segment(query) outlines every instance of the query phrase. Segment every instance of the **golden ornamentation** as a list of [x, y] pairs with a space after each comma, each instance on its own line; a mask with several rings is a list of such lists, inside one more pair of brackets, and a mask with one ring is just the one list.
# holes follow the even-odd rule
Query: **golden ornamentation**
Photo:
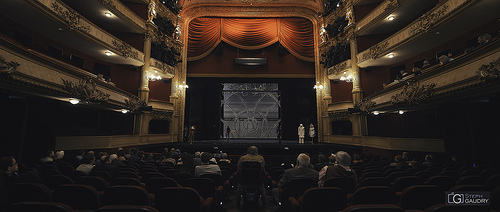
[[413, 35], [423, 32], [426, 33], [431, 30], [432, 26], [442, 18], [444, 17], [449, 7], [446, 3], [439, 9], [435, 11], [431, 11], [421, 16], [418, 20], [410, 29], [410, 36]]
[[328, 73], [329, 77], [331, 75], [336, 75], [340, 73], [341, 71], [345, 70], [347, 66], [347, 62], [345, 61], [343, 62], [342, 62], [336, 65], [329, 69], [328, 68]]
[[329, 114], [331, 122], [332, 121], [343, 121], [350, 120], [351, 114], [347, 111], [336, 111], [334, 112], [330, 112]]
[[18, 63], [13, 61], [7, 62], [1, 55], [0, 58], [0, 74], [3, 75], [7, 75], [9, 76], [16, 71], [17, 71], [17, 68], [21, 65]]
[[146, 107], [147, 105], [144, 100], [142, 100], [134, 96], [128, 99], [126, 99], [124, 100], [126, 105], [126, 108], [133, 113], [140, 113], [140, 108], [142, 107]]
[[365, 98], [355, 104], [354, 107], [359, 109], [363, 112], [366, 113], [370, 113], [372, 112], [374, 107], [376, 104], [376, 103], [368, 99]]
[[496, 78], [500, 77], [500, 58], [499, 58], [488, 64], [484, 64], [479, 68], [477, 72], [476, 72], [478, 76], [482, 81], [489, 80], [498, 79]]
[[244, 17], [256, 17], [260, 18], [271, 17], [289, 17], [292, 15], [299, 17], [309, 18], [313, 20], [318, 20], [317, 12], [308, 8], [297, 6], [284, 6], [280, 7], [264, 6], [255, 7], [241, 6], [236, 6], [228, 8], [227, 6], [218, 5], [212, 6], [203, 5], [191, 8], [182, 12], [182, 17], [189, 17], [193, 19], [197, 17], [209, 16], [226, 17], [233, 17], [235, 16], [243, 18]]
[[52, 8], [60, 18], [64, 19], [67, 23], [68, 28], [71, 30], [78, 30], [82, 31], [86, 33], [90, 33], [91, 26], [90, 25], [86, 25], [82, 22], [81, 17], [76, 11], [69, 9], [67, 9], [55, 2], [51, 4]]
[[398, 7], [399, 7], [399, 1], [397, 0], [389, 0], [389, 2], [386, 6], [384, 10], [387, 11], [392, 10]]
[[363, 54], [363, 60], [372, 59], [376, 59], [381, 53], [385, 51], [388, 46], [389, 45], [387, 41], [386, 42], [380, 43], [377, 44], [369, 48], [369, 50], [367, 53]]
[[172, 111], [154, 110], [150, 112], [150, 115], [151, 119], [156, 120], [168, 120], [172, 117], [173, 113], [173, 111]]
[[131, 45], [128, 44], [124, 42], [120, 42], [116, 40], [113, 40], [112, 43], [116, 49], [120, 52], [121, 52], [122, 56], [126, 58], [132, 57], [133, 58], [139, 60], [138, 52], [137, 51], [133, 51]]
[[166, 73], [173, 75], [175, 74], [175, 71], [173, 67], [161, 62], [156, 61], [152, 63], [151, 66], [152, 67], [156, 68], [160, 70], [165, 74], [168, 74]]
[[406, 103], [409, 105], [416, 103], [417, 103], [426, 99], [434, 94], [434, 88], [436, 85], [436, 83], [433, 83], [426, 85], [419, 86], [421, 84], [416, 81], [408, 81], [404, 87], [402, 92], [391, 97], [391, 100], [392, 104]]
[[115, 5], [113, 0], [101, 0], [101, 3], [104, 5], [108, 5], [112, 7], [115, 7], [116, 9], [116, 5]]
[[63, 83], [63, 89], [69, 93], [71, 97], [79, 99], [85, 102], [104, 103], [109, 101], [110, 94], [105, 93], [98, 89], [94, 79], [86, 77], [82, 79], [81, 78], [78, 84], [74, 84], [73, 82], [62, 79]]

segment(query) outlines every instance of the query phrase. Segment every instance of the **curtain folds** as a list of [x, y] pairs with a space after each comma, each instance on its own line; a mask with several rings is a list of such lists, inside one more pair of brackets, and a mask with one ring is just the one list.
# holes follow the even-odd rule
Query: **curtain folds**
[[209, 18], [203, 17], [192, 20], [189, 25], [188, 44], [188, 61], [192, 61], [200, 59], [207, 55], [222, 41], [223, 41], [235, 47], [248, 50], [252, 50], [264, 48], [273, 44], [279, 41], [291, 54], [305, 61], [314, 61], [314, 37], [312, 33], [313, 28], [312, 24], [309, 20], [302, 18], [289, 18], [247, 19], [241, 19]]

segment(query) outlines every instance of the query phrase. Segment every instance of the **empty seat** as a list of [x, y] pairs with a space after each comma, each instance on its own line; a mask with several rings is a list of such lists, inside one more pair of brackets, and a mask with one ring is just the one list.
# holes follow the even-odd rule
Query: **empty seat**
[[397, 178], [405, 176], [408, 176], [406, 172], [404, 171], [395, 171], [397, 172], [393, 172], [387, 176], [387, 178], [390, 182], [394, 182]]
[[183, 187], [189, 187], [193, 188], [197, 191], [199, 195], [205, 199], [210, 198], [208, 197], [216, 199], [216, 188], [215, 184], [211, 179], [207, 178], [190, 178], [185, 181]]
[[50, 202], [52, 201], [52, 197], [49, 188], [42, 184], [36, 183], [17, 183], [13, 184], [12, 189], [9, 193], [9, 194], [12, 203], [13, 202], [35, 201], [46, 202]]
[[404, 176], [396, 179], [393, 184], [393, 189], [397, 192], [401, 192], [408, 187], [414, 185], [423, 185], [424, 183], [424, 182], [421, 178], [414, 176]]
[[423, 210], [433, 205], [442, 203], [445, 199], [445, 193], [443, 189], [437, 186], [433, 185], [417, 185], [408, 187], [404, 190], [401, 196], [400, 205], [402, 209], [409, 210]]
[[353, 193], [352, 201], [352, 205], [361, 204], [394, 204], [396, 199], [396, 195], [395, 191], [391, 188], [386, 186], [367, 186], [359, 188]]
[[468, 175], [470, 176], [465, 176], [461, 177], [456, 181], [456, 185], [484, 185], [484, 183], [482, 179], [477, 175]]
[[177, 183], [183, 186], [186, 179], [193, 178], [194, 178], [194, 175], [187, 173], [174, 173], [172, 176], [172, 178], [176, 180]]
[[361, 205], [353, 205], [341, 211], [344, 212], [402, 212], [406, 211], [404, 210], [398, 206], [393, 204], [365, 204]]
[[149, 197], [147, 191], [143, 188], [139, 186], [123, 185], [119, 185], [115, 186], [112, 186], [106, 189], [104, 193], [102, 201], [103, 205], [150, 205]]
[[107, 181], [105, 182], [110, 182], [112, 180], [112, 176], [109, 172], [101, 171], [91, 171], [88, 176], [97, 176], [102, 178]]
[[179, 186], [175, 180], [171, 178], [167, 177], [153, 177], [155, 178], [150, 178], [146, 183], [146, 189], [149, 193], [154, 194], [159, 190], [166, 187], [177, 187]]
[[113, 176], [115, 178], [132, 178], [139, 179], [139, 175], [135, 172], [125, 171], [120, 171], [116, 172]]
[[98, 191], [104, 191], [107, 187], [107, 183], [103, 178], [96, 176], [85, 176], [78, 178], [76, 182], [78, 184], [88, 185], [93, 187]]
[[66, 185], [61, 185], [57, 187], [54, 191], [53, 196], [53, 201], [63, 203], [68, 205], [72, 208], [76, 210], [94, 210], [100, 207], [100, 201], [99, 196], [96, 189], [91, 186], [86, 185], [74, 184], [64, 184]]
[[64, 175], [50, 175], [44, 177], [44, 183], [48, 188], [52, 190], [56, 188], [58, 186], [64, 184], [73, 184], [74, 182], [72, 179]]
[[23, 202], [15, 203], [9, 206], [8, 211], [11, 212], [73, 212], [74, 210], [69, 206], [65, 204], [57, 202], [43, 202], [30, 201], [26, 202]]
[[177, 187], [173, 188], [163, 188], [159, 190], [156, 194], [154, 207], [160, 211], [190, 212], [195, 212], [208, 211], [211, 207], [213, 203], [213, 198], [209, 198], [205, 199], [200, 196], [196, 190], [192, 188], [182, 187]]
[[[320, 188], [316, 187], [317, 188], [310, 188], [298, 199], [291, 197], [289, 199], [290, 205], [297, 211], [307, 212], [328, 211], [339, 211], [343, 209], [347, 206], [347, 195], [345, 191], [339, 188], [331, 187], [324, 187]], [[302, 210], [298, 210], [299, 207]]]
[[325, 187], [335, 187], [343, 189], [346, 193], [353, 193], [355, 189], [355, 185], [353, 179], [351, 178], [346, 178], [334, 177], [325, 181], [324, 186]]
[[372, 178], [367, 178], [360, 180], [360, 182], [358, 184], [358, 188], [359, 188], [367, 186], [390, 186], [390, 183], [388, 179], [384, 177], [370, 177]]
[[146, 206], [128, 205], [106, 205], [108, 206], [103, 206], [93, 212], [158, 212], [158, 210], [150, 206]]
[[500, 186], [500, 174], [496, 174], [491, 176], [486, 180], [485, 185], [491, 190], [493, 190], [499, 186]]
[[455, 182], [454, 182], [452, 177], [448, 176], [432, 176], [424, 183], [427, 185], [435, 185], [440, 187], [445, 190], [447, 190], [451, 189], [451, 187], [455, 186]]
[[139, 186], [143, 186], [141, 182], [138, 179], [134, 178], [119, 177], [111, 180], [110, 185], [110, 186], [121, 185], [128, 185]]
[[157, 172], [147, 172], [142, 174], [141, 175], [141, 181], [143, 182], [147, 182], [147, 180], [151, 179], [149, 178], [158, 177], [165, 177], [165, 175], [161, 173]]
[[78, 170], [68, 170], [63, 172], [64, 175], [69, 177], [74, 181], [76, 181], [79, 177], [86, 176], [88, 175], [83, 172]]

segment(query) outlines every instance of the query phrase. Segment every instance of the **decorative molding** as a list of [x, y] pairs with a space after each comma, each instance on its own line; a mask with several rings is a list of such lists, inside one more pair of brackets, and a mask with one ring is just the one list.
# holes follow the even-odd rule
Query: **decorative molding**
[[350, 121], [351, 114], [347, 111], [338, 111], [334, 112], [330, 112], [329, 114], [331, 122], [332, 121], [344, 121], [348, 120]]
[[101, 0], [101, 3], [104, 5], [110, 6], [116, 8], [116, 6], [113, 0]]
[[163, 63], [155, 60], [156, 61], [151, 61], [154, 62], [150, 64], [151, 67], [156, 68], [160, 70], [165, 74], [168, 74], [175, 75], [175, 71], [173, 67], [168, 65], [168, 64]]
[[140, 113], [140, 108], [142, 107], [146, 107], [147, 105], [147, 103], [145, 101], [138, 98], [134, 96], [134, 97], [129, 98], [128, 100], [126, 99], [124, 99], [127, 109], [133, 113]]
[[67, 22], [67, 25], [70, 30], [78, 30], [89, 34], [91, 29], [91, 25], [86, 25], [82, 22], [81, 17], [77, 12], [71, 9], [68, 9], [55, 2], [54, 1], [51, 5], [52, 9], [56, 12], [56, 14]]
[[481, 80], [481, 81], [492, 80], [496, 79], [500, 77], [500, 58], [499, 58], [488, 64], [484, 64], [480, 67], [476, 73]]
[[410, 29], [410, 36], [413, 35], [423, 32], [426, 33], [431, 29], [433, 25], [446, 15], [447, 12], [449, 8], [450, 7], [446, 4], [437, 10], [433, 11], [431, 11], [421, 16], [418, 20]]
[[409, 105], [416, 103], [417, 103], [426, 99], [434, 94], [434, 88], [436, 85], [436, 83], [432, 83], [427, 85], [424, 85], [420, 86], [420, 83], [416, 81], [408, 81], [404, 87], [403, 86], [403, 91], [398, 94], [392, 95], [391, 100], [392, 104], [406, 103]]
[[73, 82], [62, 79], [63, 83], [63, 89], [69, 93], [71, 97], [80, 99], [81, 101], [88, 102], [101, 103], [108, 102], [110, 94], [105, 93], [98, 89], [94, 79], [86, 77], [82, 79], [81, 78], [78, 84], [74, 84]]
[[123, 57], [127, 58], [131, 57], [135, 59], [139, 60], [138, 52], [137, 51], [133, 51], [131, 45], [127, 44], [127, 43], [115, 40], [113, 40], [112, 43], [117, 50], [121, 53]]
[[399, 7], [400, 3], [399, 4], [399, 0], [389, 0], [389, 2], [386, 6], [384, 10], [387, 11], [392, 10], [398, 7]]
[[376, 103], [366, 98], [365, 98], [360, 101], [356, 102], [356, 105], [355, 103], [354, 108], [358, 108], [359, 109], [363, 112], [367, 113], [371, 113], [372, 112], [374, 107], [376, 104]]
[[338, 74], [342, 71], [346, 69], [347, 65], [347, 61], [343, 61], [345, 62], [342, 62], [336, 65], [329, 69], [328, 70], [328, 76], [333, 75], [334, 75], [334, 76]]
[[172, 117], [173, 113], [173, 111], [166, 111], [154, 110], [150, 112], [150, 115], [151, 119], [156, 120], [168, 120]]
[[386, 40], [385, 42], [379, 43], [369, 48], [369, 50], [367, 53], [363, 54], [363, 60], [374, 59], [376, 59], [380, 54], [386, 50], [389, 45], [389, 44]]
[[17, 68], [21, 65], [18, 63], [13, 61], [7, 62], [1, 55], [0, 58], [0, 73], [1, 75], [5, 75], [9, 76], [16, 71], [17, 71]]

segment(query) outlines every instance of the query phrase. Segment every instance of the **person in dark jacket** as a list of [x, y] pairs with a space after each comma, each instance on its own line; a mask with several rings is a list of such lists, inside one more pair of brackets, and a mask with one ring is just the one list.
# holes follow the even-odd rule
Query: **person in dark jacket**
[[351, 159], [350, 155], [346, 152], [342, 151], [340, 151], [335, 154], [336, 162], [336, 164], [332, 166], [325, 166], [319, 173], [319, 180], [318, 185], [319, 187], [323, 187], [325, 181], [329, 179], [335, 177], [350, 178], [354, 181], [354, 185], [358, 183], [358, 178], [356, 172], [352, 169], [350, 167]]

